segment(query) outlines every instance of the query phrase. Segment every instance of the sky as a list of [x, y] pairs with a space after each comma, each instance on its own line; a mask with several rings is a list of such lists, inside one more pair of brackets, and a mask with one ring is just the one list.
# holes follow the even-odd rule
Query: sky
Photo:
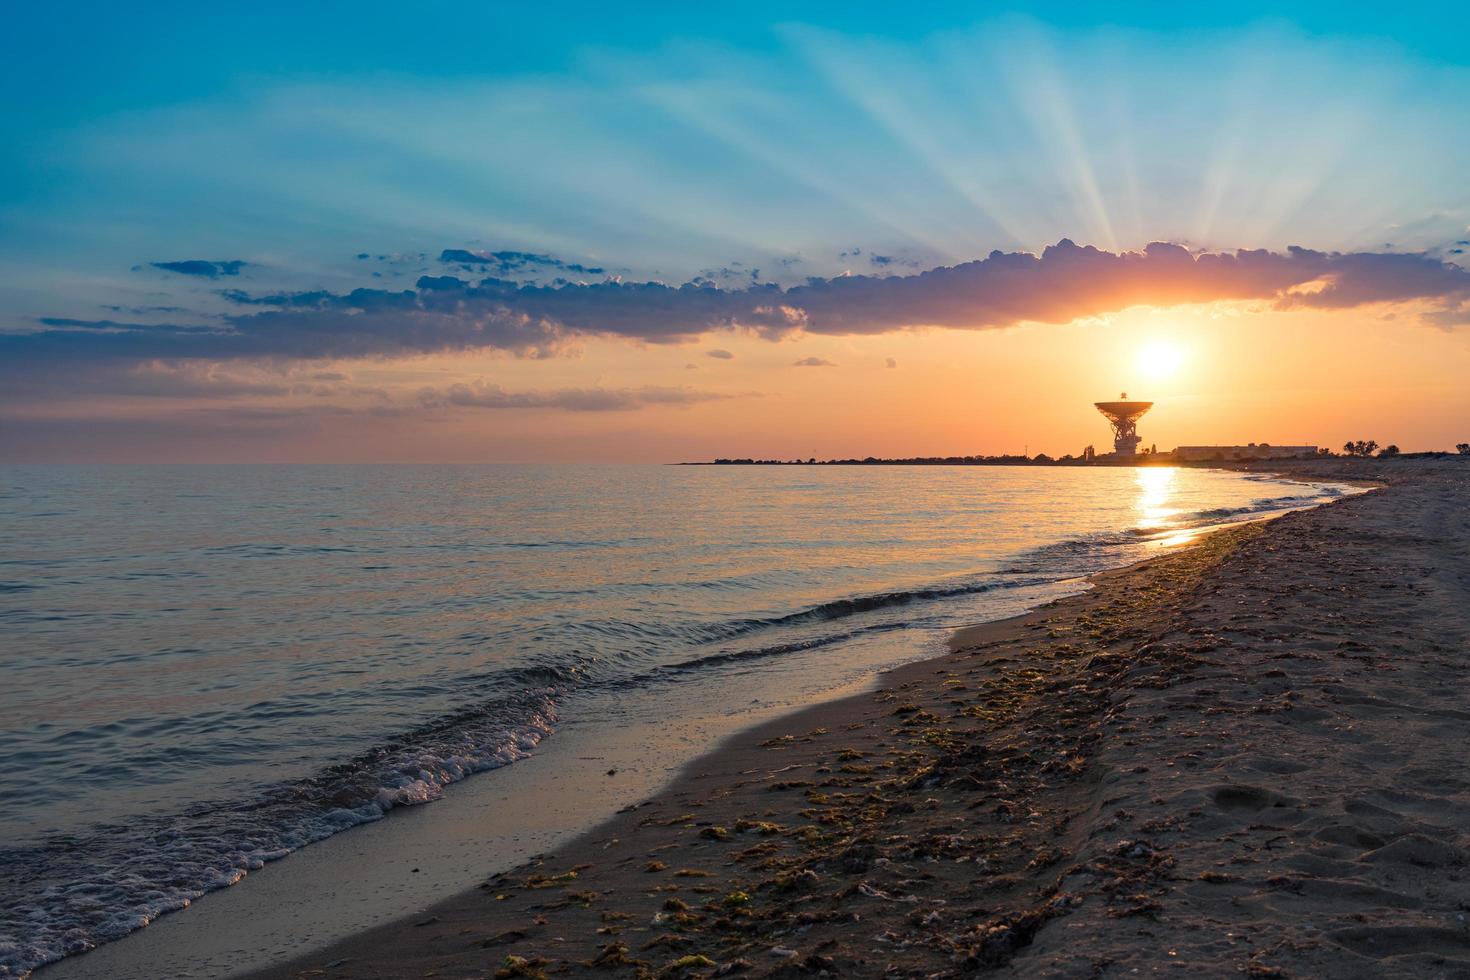
[[812, 4], [529, 6], [262, 4], [77, 5], [9, 11], [0, 65], [0, 462], [523, 462], [1069, 453], [1110, 440], [1091, 402], [1128, 395], [1157, 403], [1138, 428], [1145, 445], [1259, 442], [1335, 445], [1363, 437], [1417, 451], [1470, 441], [1470, 12], [1446, 4], [1136, 5]]

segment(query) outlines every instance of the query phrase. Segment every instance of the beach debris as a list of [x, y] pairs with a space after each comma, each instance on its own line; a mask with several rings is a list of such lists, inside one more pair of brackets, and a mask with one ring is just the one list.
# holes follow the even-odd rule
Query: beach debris
[[526, 938], [528, 934], [524, 931], [519, 929], [508, 929], [491, 937], [481, 940], [478, 945], [482, 948], [491, 948], [495, 946], [504, 945], [521, 940]]
[[668, 866], [664, 862], [657, 860], [651, 860], [646, 864], [644, 869], [646, 873], [656, 873], [666, 870]]
[[998, 967], [1007, 963], [1022, 949], [1031, 944], [1037, 932], [1051, 919], [1066, 912], [1071, 906], [1071, 896], [1062, 895], [1031, 909], [994, 919], [975, 928], [972, 943], [964, 953], [962, 963], [968, 969]]
[[702, 838], [719, 841], [729, 840], [730, 832], [727, 828], [720, 826], [709, 826], [701, 829], [698, 835]]
[[779, 874], [767, 884], [780, 891], [797, 892], [810, 892], [821, 884], [821, 877], [810, 869], [804, 868], [791, 872]]
[[1152, 845], [1145, 841], [1139, 840], [1123, 840], [1114, 845], [1110, 852], [1115, 855], [1135, 859], [1147, 858], [1156, 853]]
[[1238, 876], [1227, 873], [1214, 870], [1206, 870], [1199, 873], [1197, 880], [1213, 884], [1224, 884], [1237, 882], [1240, 880]]
[[508, 955], [494, 975], [495, 980], [514, 980], [514, 978], [525, 978], [525, 980], [547, 980], [547, 975], [543, 968], [546, 961], [539, 957], [527, 958], [515, 955]]
[[528, 876], [523, 883], [524, 887], [535, 889], [540, 889], [554, 887], [576, 881], [580, 870], [585, 870], [585, 865], [581, 868], [573, 868], [559, 875], [549, 876], [537, 874]]
[[667, 976], [673, 976], [690, 970], [712, 968], [717, 966], [716, 961], [702, 954], [695, 953], [683, 956], [669, 963], [662, 969], [661, 974]]
[[594, 968], [609, 969], [634, 963], [628, 958], [629, 948], [625, 943], [614, 941], [602, 947], [596, 956], [588, 964]]
[[793, 789], [804, 789], [812, 787], [814, 785], [811, 781], [803, 780], [787, 780], [770, 783], [768, 788], [772, 791], [779, 791]]
[[664, 933], [644, 943], [639, 949], [643, 951], [662, 948], [672, 948], [689, 945], [694, 941], [688, 937], [672, 933]]
[[692, 822], [696, 819], [696, 815], [692, 813], [686, 813], [663, 821], [659, 821], [655, 818], [651, 817], [647, 819], [639, 826], [654, 823], [664, 826], [675, 826], [680, 824]]

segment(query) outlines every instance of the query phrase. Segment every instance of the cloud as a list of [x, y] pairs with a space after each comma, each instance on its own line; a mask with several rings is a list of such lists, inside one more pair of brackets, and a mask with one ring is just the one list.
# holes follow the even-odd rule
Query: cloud
[[729, 360], [734, 359], [735, 355], [730, 351], [722, 349], [713, 349], [706, 352], [707, 357], [724, 360]]
[[838, 366], [834, 363], [816, 356], [810, 356], [793, 362], [793, 366], [800, 367], [833, 367]]
[[898, 365], [896, 359], [890, 357], [885, 359], [885, 363], [886, 367], [892, 369], [897, 368]]
[[1448, 330], [1464, 326], [1470, 326], [1470, 303], [1466, 303], [1457, 308], [1449, 308], [1424, 314], [1424, 319], [1433, 326]]
[[161, 313], [171, 314], [188, 312], [184, 307], [176, 306], [126, 306], [115, 304], [106, 304], [100, 307], [114, 313], [123, 313], [134, 316], [140, 316]]
[[651, 406], [684, 406], [748, 396], [702, 391], [685, 387], [596, 388], [578, 388], [543, 391], [507, 391], [498, 385], [477, 381], [469, 384], [461, 383], [442, 388], [425, 387], [418, 393], [418, 403], [425, 408], [536, 409], [548, 408], [582, 412], [625, 411]]
[[279, 376], [271, 377], [249, 372], [233, 372], [211, 363], [173, 365], [151, 362], [139, 365], [124, 373], [116, 374], [88, 385], [90, 392], [121, 395], [168, 398], [215, 398], [283, 396], [291, 394], [295, 387]]
[[202, 401], [296, 397], [313, 398], [366, 398], [378, 404], [389, 400], [388, 392], [379, 387], [354, 383], [350, 375], [339, 370], [319, 369], [304, 363], [177, 361], [152, 360], [128, 364], [120, 370], [93, 371], [83, 374], [61, 370], [41, 370], [10, 378], [0, 392], [0, 404], [65, 403], [98, 396], [149, 399], [180, 399]]
[[1430, 307], [1428, 322], [1454, 323], [1470, 303], [1470, 271], [1424, 253], [1329, 253], [1300, 248], [1195, 254], [1178, 245], [1155, 243], [1138, 252], [1109, 252], [1063, 240], [1038, 254], [993, 252], [983, 259], [911, 275], [813, 277], [798, 285], [752, 284], [727, 289], [709, 283], [672, 286], [660, 282], [518, 283], [490, 276], [473, 282], [454, 276], [422, 276], [412, 288], [253, 294], [231, 289], [220, 294], [238, 308], [203, 326], [47, 317], [39, 321], [45, 330], [0, 335], [0, 361], [14, 366], [36, 361], [273, 358], [293, 359], [380, 358], [487, 349], [534, 357], [552, 356], [582, 337], [622, 337], [649, 343], [685, 343], [715, 329], [744, 329], [774, 340], [802, 332], [833, 335], [872, 334], [923, 326], [986, 330], [1026, 322], [1063, 323], [1143, 304], [1166, 306], [1218, 301], [1266, 301], [1281, 309], [1342, 309], [1376, 303], [1415, 301]]
[[463, 249], [444, 249], [439, 256], [440, 263], [457, 265], [468, 270], [472, 267], [491, 269], [504, 273], [522, 271], [539, 267], [568, 271], [577, 274], [598, 276], [606, 274], [602, 267], [585, 266], [577, 263], [568, 263], [549, 255], [506, 250], [487, 252], [476, 252]]
[[203, 277], [212, 279], [221, 276], [236, 276], [248, 263], [242, 260], [229, 260], [213, 261], [197, 260], [189, 260], [158, 262], [149, 262], [150, 266], [161, 270], [189, 276]]

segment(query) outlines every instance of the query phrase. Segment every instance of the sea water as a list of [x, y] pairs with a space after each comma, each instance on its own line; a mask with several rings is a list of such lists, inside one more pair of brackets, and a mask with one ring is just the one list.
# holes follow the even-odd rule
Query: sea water
[[293, 850], [406, 806], [434, 801], [447, 784], [522, 760], [568, 719], [583, 729], [632, 723], [629, 713], [731, 710], [777, 695], [816, 697], [881, 668], [935, 653], [950, 629], [1015, 614], [1081, 587], [1082, 576], [1188, 542], [1201, 528], [1323, 503], [1348, 489], [1209, 470], [1150, 468], [799, 466], [282, 466], [10, 467], [0, 469], [0, 976], [22, 976], [37, 965], [114, 939]]

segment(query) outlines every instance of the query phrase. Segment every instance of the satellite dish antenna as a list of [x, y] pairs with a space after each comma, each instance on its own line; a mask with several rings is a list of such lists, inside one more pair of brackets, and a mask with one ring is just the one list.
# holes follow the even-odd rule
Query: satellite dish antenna
[[1149, 401], [1130, 401], [1125, 391], [1118, 401], [1099, 402], [1094, 405], [1109, 421], [1113, 430], [1115, 453], [1120, 456], [1133, 456], [1137, 454], [1137, 448], [1141, 440], [1136, 431], [1136, 423], [1154, 404]]

